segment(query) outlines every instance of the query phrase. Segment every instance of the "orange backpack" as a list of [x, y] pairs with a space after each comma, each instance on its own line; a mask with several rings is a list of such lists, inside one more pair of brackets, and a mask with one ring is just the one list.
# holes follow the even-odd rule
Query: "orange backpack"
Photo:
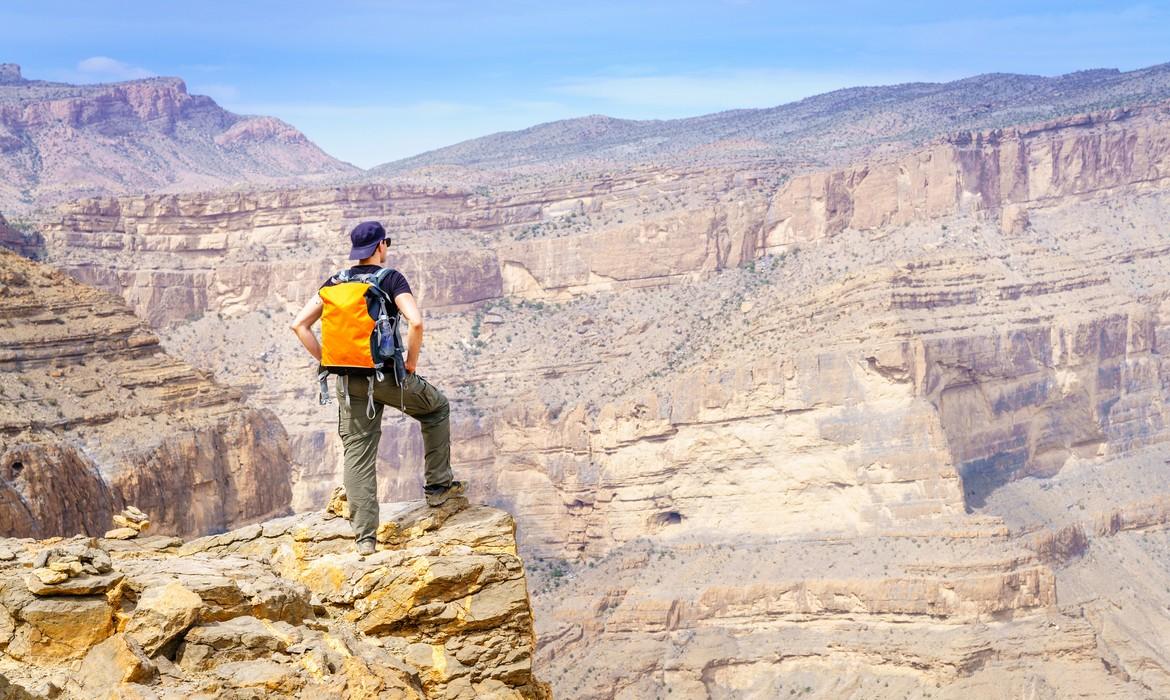
[[384, 378], [384, 371], [393, 370], [396, 383], [400, 385], [406, 376], [401, 342], [398, 329], [399, 317], [396, 305], [381, 286], [381, 282], [393, 271], [385, 267], [374, 274], [356, 274], [346, 269], [330, 278], [333, 284], [323, 287], [319, 292], [323, 305], [321, 323], [322, 368], [324, 372], [345, 375], [360, 375], [376, 377], [379, 382]]

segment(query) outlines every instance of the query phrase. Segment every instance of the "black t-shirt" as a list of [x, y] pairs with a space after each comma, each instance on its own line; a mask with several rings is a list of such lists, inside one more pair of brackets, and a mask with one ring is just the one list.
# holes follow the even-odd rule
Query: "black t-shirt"
[[[382, 281], [381, 288], [394, 300], [399, 294], [411, 293], [411, 289], [405, 277], [398, 270], [392, 270]], [[350, 268], [350, 272], [354, 274], [376, 274], [382, 267], [375, 265], [358, 265]], [[321, 289], [336, 284], [332, 276], [321, 286]]]

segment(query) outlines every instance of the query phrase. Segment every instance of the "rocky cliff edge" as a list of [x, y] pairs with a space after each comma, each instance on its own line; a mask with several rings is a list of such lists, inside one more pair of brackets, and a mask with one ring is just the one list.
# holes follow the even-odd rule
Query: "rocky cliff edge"
[[455, 499], [435, 510], [419, 502], [382, 504], [378, 552], [364, 558], [355, 553], [348, 521], [326, 512], [300, 514], [186, 542], [173, 537], [157, 536], [124, 541], [96, 538], [0, 539], [0, 696], [43, 698], [549, 698], [549, 690], [532, 676], [533, 625], [524, 570], [516, 552], [513, 519], [503, 511]]

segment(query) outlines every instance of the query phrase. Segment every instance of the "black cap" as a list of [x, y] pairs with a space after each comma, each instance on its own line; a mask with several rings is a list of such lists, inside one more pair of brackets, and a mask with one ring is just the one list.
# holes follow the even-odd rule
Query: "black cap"
[[366, 221], [355, 226], [350, 235], [352, 248], [348, 258], [352, 260], [360, 260], [371, 256], [381, 241], [386, 238], [385, 230], [379, 222], [373, 221]]

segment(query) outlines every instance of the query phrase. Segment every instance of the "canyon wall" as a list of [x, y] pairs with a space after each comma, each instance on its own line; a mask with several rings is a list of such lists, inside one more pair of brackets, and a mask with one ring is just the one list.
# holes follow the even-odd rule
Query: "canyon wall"
[[43, 251], [41, 250], [43, 243], [38, 235], [24, 232], [11, 225], [4, 217], [0, 214], [0, 248], [5, 248], [23, 256], [33, 258], [39, 257]]
[[[137, 311], [157, 325], [176, 325], [215, 313], [199, 330], [208, 334], [259, 307], [287, 315], [337, 266], [348, 226], [358, 218], [381, 218], [395, 241], [394, 264], [406, 273], [428, 313], [453, 313], [500, 298], [566, 303], [598, 294], [687, 285], [710, 274], [854, 231], [886, 237], [910, 225], [994, 226], [1036, 269], [1008, 269], [991, 256], [929, 260], [808, 292], [804, 307], [824, 316], [885, 317], [895, 330], [868, 321], [863, 350], [819, 348], [785, 361], [756, 359], [719, 374], [698, 370], [676, 373], [675, 386], [617, 397], [604, 410], [563, 410], [552, 420], [539, 407], [503, 408], [480, 420], [458, 415], [464, 456], [487, 474], [486, 496], [516, 505], [524, 532], [550, 543], [544, 552], [604, 549], [685, 514], [685, 495], [663, 496], [653, 473], [636, 489], [628, 476], [663, 461], [693, 466], [699, 483], [711, 486], [705, 449], [727, 456], [718, 438], [731, 422], [777, 443], [770, 462], [750, 463], [782, 483], [785, 473], [805, 470], [782, 446], [840, 454], [842, 423], [864, 435], [885, 435], [891, 422], [921, 425], [912, 441], [860, 449], [836, 469], [881, 455], [882, 471], [856, 480], [828, 472], [825, 483], [856, 487], [818, 506], [833, 512], [847, 502], [855, 525], [897, 516], [903, 508], [929, 513], [976, 505], [993, 486], [1015, 476], [1052, 473], [1068, 455], [1142, 444], [1160, 431], [1159, 365], [1148, 356], [1157, 330], [1156, 310], [1074, 263], [1048, 261], [1026, 249], [1031, 217], [1095, 195], [1159, 189], [1169, 157], [1164, 105], [1092, 114], [1037, 126], [958, 135], [898, 161], [791, 178], [770, 195], [763, 175], [695, 171], [627, 174], [624, 178], [486, 193], [406, 185], [370, 185], [315, 190], [94, 199], [67, 207], [46, 229], [50, 255], [81, 280], [119, 290]], [[205, 346], [203, 363], [276, 407], [292, 435], [295, 460], [304, 466], [294, 501], [300, 508], [319, 504], [336, 478], [336, 452], [324, 412], [305, 406], [308, 382], [289, 366], [269, 371], [271, 357], [300, 356], [277, 323], [255, 319], [265, 325], [264, 362], [231, 360]], [[388, 429], [383, 454], [400, 465], [418, 455], [418, 439]], [[728, 492], [726, 512], [756, 512], [749, 482], [718, 485]], [[464, 387], [485, 381], [476, 368], [438, 360], [439, 380], [449, 376]], [[534, 228], [576, 215], [592, 217], [585, 226], [529, 235]], [[417, 479], [389, 476], [384, 498], [408, 497]], [[993, 332], [1000, 316], [979, 316], [988, 303], [1026, 320]], [[691, 525], [718, 525], [721, 509], [700, 507]], [[545, 435], [542, 451], [532, 452], [525, 435]], [[639, 214], [662, 200], [671, 203], [662, 213]], [[819, 327], [821, 344], [843, 342]], [[951, 315], [968, 319], [947, 336]], [[1081, 303], [1087, 315], [1061, 316]], [[805, 502], [819, 502], [825, 493], [806, 493]], [[676, 291], [661, 291], [667, 309]], [[931, 459], [899, 458], [920, 451]], [[632, 437], [613, 443], [614, 431]], [[1037, 305], [1051, 310], [1035, 319]]]
[[[1116, 251], [1061, 259], [1037, 253], [1016, 255], [1011, 268], [984, 256], [947, 257], [859, 275], [791, 304], [813, 318], [832, 318], [809, 339], [793, 328], [773, 294], [759, 294], [743, 330], [697, 367], [656, 387], [630, 388], [624, 397], [588, 412], [583, 404], [553, 412], [530, 405], [503, 407], [473, 432], [492, 466], [476, 465], [495, 487], [491, 496], [513, 507], [536, 552], [555, 556], [578, 550], [594, 555], [659, 529], [769, 532], [781, 537], [806, 530], [859, 530], [976, 509], [997, 486], [1025, 476], [1052, 476], [1071, 458], [1112, 458], [1170, 439], [1170, 365], [1158, 348], [1170, 329], [1165, 302], [1141, 300], [1113, 277], [1144, 276], [1157, 300], [1170, 293], [1158, 271], [1170, 254], [1164, 241], [1151, 249], [1131, 250], [1139, 264], [1118, 264]], [[753, 347], [759, 334], [774, 334], [782, 354], [760, 353]]]
[[285, 511], [290, 501], [289, 456], [285, 430], [272, 412], [243, 406], [240, 391], [212, 382], [206, 375], [163, 353], [156, 336], [113, 295], [80, 284], [51, 268], [0, 250], [0, 393], [0, 474], [6, 509], [0, 518], [8, 535], [43, 536], [80, 532], [97, 535], [109, 528], [111, 514], [132, 503], [150, 511], [160, 532], [188, 534], [212, 531]]
[[[43, 225], [51, 256], [79, 280], [120, 292], [135, 311], [157, 325], [172, 324], [208, 312], [236, 313], [268, 304], [298, 304], [318, 287], [323, 278], [345, 265], [349, 228], [362, 219], [381, 219], [392, 239], [393, 263], [409, 277], [429, 310], [455, 309], [507, 295], [559, 299], [578, 293], [666, 282], [677, 276], [738, 264], [763, 210], [760, 195], [751, 195], [760, 211], [743, 206], [730, 213], [717, 206], [663, 212], [649, 220], [630, 211], [668, 193], [713, 202], [744, 190], [753, 180], [721, 173], [680, 172], [640, 174], [487, 196], [454, 188], [373, 184], [321, 189], [229, 194], [186, 194], [92, 199], [65, 206]], [[592, 222], [569, 231], [526, 239], [526, 231], [577, 215]], [[663, 257], [650, 264], [640, 253], [649, 244], [663, 251]], [[63, 252], [74, 248], [85, 252], [72, 261]]]
[[[175, 323], [211, 311], [235, 312], [268, 304], [291, 304], [312, 293], [320, 279], [343, 264], [348, 228], [361, 219], [382, 219], [395, 242], [392, 261], [413, 279], [429, 309], [455, 309], [503, 296], [560, 300], [581, 294], [669, 283], [730, 267], [847, 229], [867, 230], [971, 212], [1019, 232], [1027, 225], [1027, 210], [1122, 187], [1160, 188], [1170, 170], [1170, 143], [1165, 134], [1166, 104], [1090, 114], [1039, 125], [956, 135], [903, 158], [838, 171], [794, 176], [772, 195], [757, 174], [714, 170], [635, 172], [596, 180], [482, 194], [451, 187], [407, 185], [355, 185], [326, 189], [224, 194], [184, 194], [92, 199], [65, 206], [43, 224], [50, 252], [68, 271], [86, 282], [121, 292], [135, 311], [155, 324]], [[590, 220], [586, 226], [556, 228], [574, 213]], [[553, 233], [527, 238], [526, 232], [551, 223]], [[84, 250], [74, 263], [63, 252]], [[672, 205], [659, 211], [660, 199]]]
[[980, 212], [1000, 217], [1005, 228], [1019, 230], [1026, 225], [1028, 208], [1048, 206], [1070, 198], [1127, 186], [1163, 188], [1170, 175], [1170, 139], [1165, 132], [1170, 106], [1166, 103], [1076, 116], [1038, 125], [955, 134], [930, 148], [890, 162], [869, 163], [838, 171], [797, 176], [776, 194], [769, 207], [763, 246], [767, 251], [839, 233], [847, 228], [866, 230], [963, 212]]

